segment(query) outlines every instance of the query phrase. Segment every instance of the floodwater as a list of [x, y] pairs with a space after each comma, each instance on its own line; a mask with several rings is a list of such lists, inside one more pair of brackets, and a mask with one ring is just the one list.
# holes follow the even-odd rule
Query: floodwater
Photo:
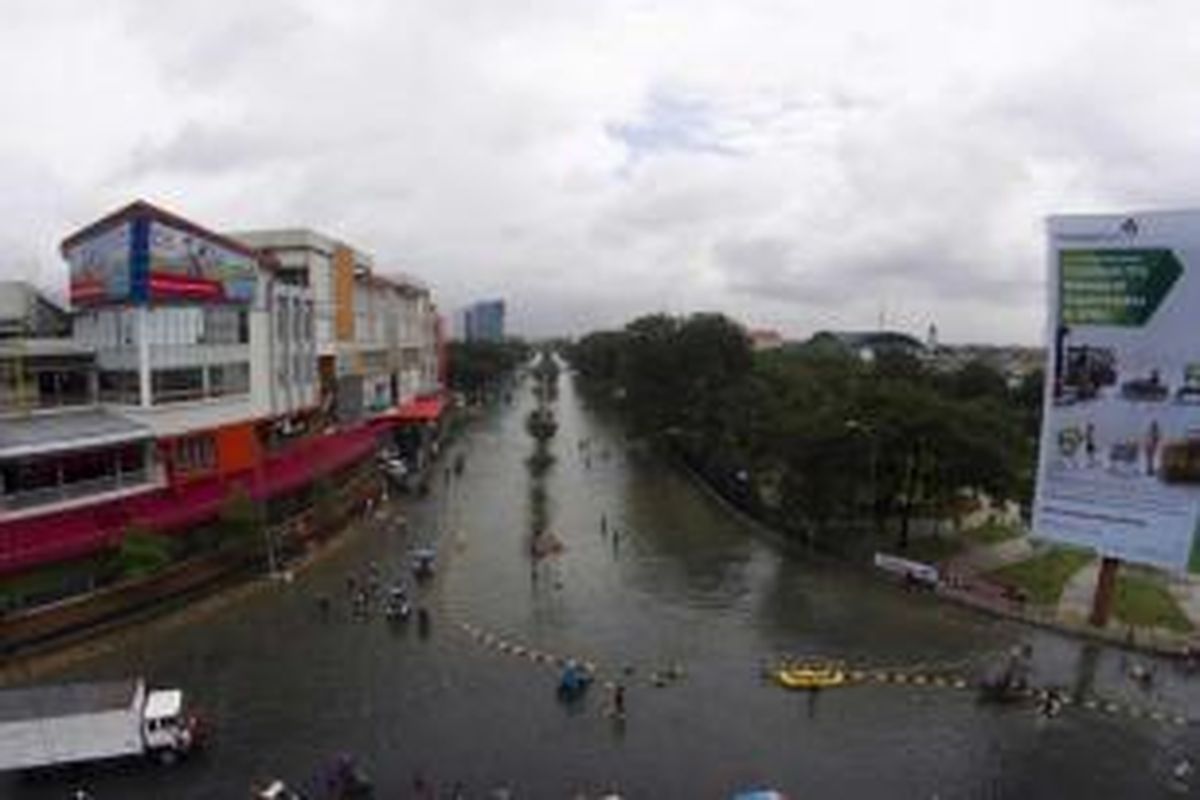
[[[184, 686], [216, 728], [209, 752], [180, 766], [109, 769], [39, 780], [0, 780], [0, 796], [59, 799], [83, 782], [97, 798], [243, 798], [252, 780], [276, 776], [311, 791], [323, 766], [340, 753], [352, 753], [375, 781], [378, 797], [411, 797], [417, 778], [448, 796], [456, 783], [471, 798], [506, 785], [520, 798], [567, 798], [617, 787], [629, 798], [721, 798], [753, 785], [775, 787], [795, 797], [990, 798], [1179, 796], [1189, 790], [1171, 774], [1184, 755], [1200, 760], [1197, 728], [1131, 717], [1127, 707], [1200, 717], [1200, 687], [1161, 662], [1155, 687], [1144, 692], [1122, 676], [1135, 656], [976, 614], [879, 581], [863, 572], [786, 553], [732, 516], [686, 477], [623, 441], [620, 429], [585, 405], [564, 375], [556, 408], [561, 425], [551, 447], [557, 461], [543, 479], [549, 528], [565, 546], [561, 554], [530, 565], [531, 481], [524, 460], [534, 448], [523, 422], [534, 401], [528, 383], [451, 448], [466, 457], [461, 476], [437, 474], [429, 497], [407, 502], [409, 532], [383, 526], [296, 579], [231, 606], [194, 626], [144, 633], [133, 647], [73, 667], [61, 680], [146, 675], [154, 684]], [[1025, 642], [1034, 647], [1034, 680], [1119, 703], [1118, 714], [1072, 708], [1048, 721], [1029, 708], [980, 707], [970, 691], [920, 686], [863, 685], [810, 694], [785, 692], [761, 678], [763, 660], [786, 653], [823, 656], [870, 668], [988, 664]], [[393, 627], [376, 612], [364, 620], [352, 615], [344, 581], [376, 561], [385, 579], [407, 573], [407, 548], [437, 541], [439, 574], [417, 594], [433, 620], [425, 637], [415, 622]], [[557, 669], [482, 643], [464, 625], [539, 652], [593, 660], [602, 677], [578, 706], [563, 706], [555, 696]], [[607, 680], [626, 686], [625, 722], [608, 716]], [[656, 688], [652, 673], [673, 663], [683, 667], [683, 679]], [[328, 618], [317, 611], [316, 597], [334, 598]]]

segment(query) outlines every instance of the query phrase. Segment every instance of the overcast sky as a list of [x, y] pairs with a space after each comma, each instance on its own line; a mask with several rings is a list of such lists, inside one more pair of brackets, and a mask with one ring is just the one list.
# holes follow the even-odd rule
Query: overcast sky
[[139, 196], [216, 229], [305, 225], [344, 238], [389, 266], [426, 278], [446, 310], [488, 295], [508, 298], [512, 327], [536, 335], [618, 325], [643, 312], [716, 310], [796, 337], [824, 327], [860, 329], [879, 323], [920, 334], [935, 321], [945, 341], [1038, 342], [1042, 335], [1043, 217], [1050, 213], [1200, 205], [1200, 14], [1193, 2], [854, 0], [678, 0], [674, 2], [530, 0], [117, 2], [4, 0], [0, 32], [0, 268], [54, 287], [66, 282], [56, 243], [73, 229]]

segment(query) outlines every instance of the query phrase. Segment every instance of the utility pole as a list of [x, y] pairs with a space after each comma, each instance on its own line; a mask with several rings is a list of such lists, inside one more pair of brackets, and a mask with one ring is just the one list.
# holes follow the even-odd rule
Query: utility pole
[[1106, 626], [1110, 618], [1115, 595], [1116, 581], [1121, 560], [1107, 556], [1102, 558], [1091, 610], [1088, 622], [1095, 627], [1102, 628]]

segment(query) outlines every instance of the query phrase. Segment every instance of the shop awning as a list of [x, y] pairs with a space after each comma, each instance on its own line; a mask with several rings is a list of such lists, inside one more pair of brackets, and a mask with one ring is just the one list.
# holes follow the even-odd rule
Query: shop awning
[[435, 422], [440, 418], [445, 408], [445, 399], [443, 395], [438, 394], [416, 398], [377, 418], [377, 422], [383, 422], [397, 424], [405, 424]]
[[100, 523], [95, 514], [71, 511], [24, 520], [19, 524], [0, 527], [0, 574], [15, 572], [42, 564], [68, 560], [85, 556], [113, 545], [119, 535]]
[[267, 459], [253, 485], [252, 494], [256, 499], [265, 499], [294, 490], [313, 480], [335, 472], [369, 456], [376, 446], [375, 433], [368, 427], [363, 426], [353, 430], [314, 437], [296, 445], [285, 452]]
[[173, 488], [165, 488], [138, 495], [52, 514], [0, 523], [0, 574], [88, 555], [116, 545], [131, 522], [165, 533], [178, 533], [216, 518], [229, 493], [239, 484], [245, 486], [254, 500], [261, 501], [296, 490], [313, 480], [335, 472], [370, 457], [376, 445], [376, 432], [370, 426], [309, 438], [266, 460], [261, 469], [223, 478], [213, 478]]
[[125, 508], [131, 521], [161, 532], [174, 532], [192, 527], [215, 517], [232, 487], [230, 482], [212, 478], [186, 485], [177, 489], [164, 489], [126, 504]]

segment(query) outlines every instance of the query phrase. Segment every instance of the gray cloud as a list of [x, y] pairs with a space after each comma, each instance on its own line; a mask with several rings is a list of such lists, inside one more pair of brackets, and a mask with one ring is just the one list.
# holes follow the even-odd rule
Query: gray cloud
[[867, 327], [885, 307], [889, 318], [916, 331], [936, 320], [945, 338], [1037, 341], [1042, 333], [1042, 217], [1051, 212], [1192, 204], [1200, 171], [1192, 140], [1200, 91], [1193, 83], [1200, 20], [1188, 4], [1015, 0], [1000, 7], [931, 0], [905, 5], [869, 0], [839, 5], [768, 0], [569, 3], [546, 0], [500, 4], [476, 0], [429, 4], [373, 0], [340, 5], [316, 0], [166, 4], [138, 0], [86, 5], [16, 1], [0, 34], [0, 91], [7, 123], [0, 131], [0, 238], [13, 270], [59, 286], [64, 273], [53, 246], [62, 234], [139, 195], [218, 228], [304, 224], [353, 240], [388, 264], [426, 277], [448, 308], [483, 295], [508, 295], [515, 323], [529, 333], [579, 330], [656, 310], [725, 309], [753, 325], [772, 324], [796, 336], [827, 326]]

